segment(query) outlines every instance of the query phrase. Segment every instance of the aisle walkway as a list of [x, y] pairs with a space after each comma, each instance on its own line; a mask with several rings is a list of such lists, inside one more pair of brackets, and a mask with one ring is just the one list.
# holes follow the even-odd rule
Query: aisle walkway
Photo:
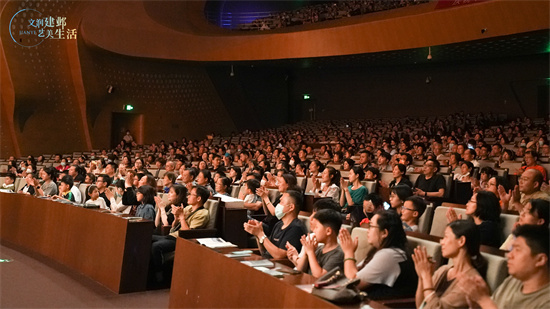
[[169, 289], [126, 294], [116, 294], [94, 281], [82, 275], [75, 273], [63, 266], [40, 257], [25, 253], [0, 245], [0, 259], [13, 259], [13, 262], [0, 262], [0, 308], [168, 308], [169, 296]]

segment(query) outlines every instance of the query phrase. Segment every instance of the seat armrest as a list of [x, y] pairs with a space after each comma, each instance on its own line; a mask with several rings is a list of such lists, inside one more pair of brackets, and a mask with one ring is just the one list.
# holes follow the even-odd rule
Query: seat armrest
[[217, 237], [217, 230], [215, 229], [192, 229], [190, 230], [180, 230], [179, 233], [179, 237], [181, 237], [187, 239], [201, 238], [212, 237]]
[[384, 300], [377, 300], [377, 301], [390, 308], [415, 308], [416, 306], [415, 298], [413, 297], [409, 297], [405, 298], [401, 298]]
[[160, 234], [166, 236], [164, 235], [169, 235], [171, 227], [170, 225], [162, 225], [161, 227]]
[[286, 258], [282, 259], [271, 259], [271, 261], [275, 263], [279, 263], [289, 267], [292, 268], [296, 267], [295, 266], [291, 261]]

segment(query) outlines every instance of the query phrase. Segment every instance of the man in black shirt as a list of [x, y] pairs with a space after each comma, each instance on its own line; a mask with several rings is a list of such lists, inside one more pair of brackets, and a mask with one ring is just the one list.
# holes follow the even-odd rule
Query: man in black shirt
[[418, 177], [415, 183], [414, 188], [414, 194], [425, 198], [429, 200], [432, 199], [440, 199], [445, 196], [446, 184], [444, 177], [436, 173], [439, 171], [440, 165], [437, 160], [430, 159], [425, 162], [423, 169], [423, 174]]
[[299, 252], [302, 246], [300, 240], [301, 236], [306, 234], [306, 229], [302, 222], [297, 217], [299, 213], [303, 199], [301, 193], [292, 189], [283, 194], [281, 201], [276, 207], [275, 214], [280, 221], [276, 223], [270, 236], [269, 237], [264, 233], [261, 221], [251, 220], [244, 224], [244, 230], [253, 235], [257, 238], [262, 255], [267, 258], [283, 259], [287, 257], [286, 245], [288, 241]]

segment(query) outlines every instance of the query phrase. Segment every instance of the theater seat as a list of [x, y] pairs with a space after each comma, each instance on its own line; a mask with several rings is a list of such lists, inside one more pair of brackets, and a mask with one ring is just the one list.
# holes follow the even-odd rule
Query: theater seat
[[90, 185], [91, 184], [82, 183], [79, 185], [79, 189], [82, 195], [83, 200], [87, 199], [86, 198], [87, 189]]
[[357, 227], [352, 230], [351, 235], [352, 239], [358, 238], [358, 246], [356, 251], [355, 252], [355, 259], [359, 262], [365, 259], [366, 256], [371, 247], [367, 240], [368, 233], [368, 229], [359, 227]]
[[231, 197], [236, 198], [238, 198], [238, 195], [240, 190], [240, 186], [236, 185], [231, 185]]
[[486, 281], [492, 292], [496, 290], [496, 289], [503, 281], [508, 275], [507, 261], [505, 257], [482, 252], [482, 256], [487, 260], [488, 264], [487, 274], [486, 277]]
[[298, 219], [303, 223], [306, 228], [306, 229], [309, 233], [311, 231], [310, 226], [310, 217], [308, 216], [302, 215], [298, 215]]
[[217, 225], [219, 221], [218, 218], [219, 198], [211, 198], [204, 204], [204, 208], [208, 210], [210, 215], [210, 219], [206, 227], [203, 229], [179, 230], [179, 235], [180, 237], [188, 239], [197, 238], [212, 237], [216, 237], [219, 229]]
[[426, 247], [427, 253], [429, 257], [430, 255], [435, 263], [434, 265], [435, 269], [442, 265], [443, 260], [441, 250], [441, 244], [438, 242], [420, 238], [407, 235], [407, 238], [410, 251], [412, 253], [414, 248], [418, 246], [422, 246]]
[[377, 183], [377, 181], [373, 181], [363, 180], [365, 181], [361, 181], [361, 184], [365, 186], [368, 191], [369, 195], [371, 193], [376, 193]]
[[419, 219], [418, 225], [419, 227], [419, 232], [428, 234], [427, 233], [429, 232], [431, 226], [434, 213], [433, 203], [429, 203], [431, 204], [428, 204], [423, 214]]
[[[435, 209], [435, 210], [431, 227], [430, 231], [430, 235], [441, 237], [443, 237], [445, 229], [448, 223], [446, 217], [446, 213], [449, 208], [450, 207], [440, 206]], [[453, 208], [458, 215], [462, 215], [462, 219], [466, 219], [468, 216], [465, 214], [466, 210], [461, 208]]]
[[510, 235], [513, 229], [515, 223], [518, 221], [519, 217], [518, 215], [506, 214], [501, 214], [500, 217], [501, 235], [501, 239], [504, 240]]

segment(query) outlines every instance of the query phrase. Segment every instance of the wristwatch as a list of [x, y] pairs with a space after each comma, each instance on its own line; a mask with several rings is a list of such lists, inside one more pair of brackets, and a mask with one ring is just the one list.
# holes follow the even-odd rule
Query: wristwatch
[[260, 239], [259, 237], [259, 243], [262, 244], [263, 244], [264, 240], [268, 237], [264, 234]]

